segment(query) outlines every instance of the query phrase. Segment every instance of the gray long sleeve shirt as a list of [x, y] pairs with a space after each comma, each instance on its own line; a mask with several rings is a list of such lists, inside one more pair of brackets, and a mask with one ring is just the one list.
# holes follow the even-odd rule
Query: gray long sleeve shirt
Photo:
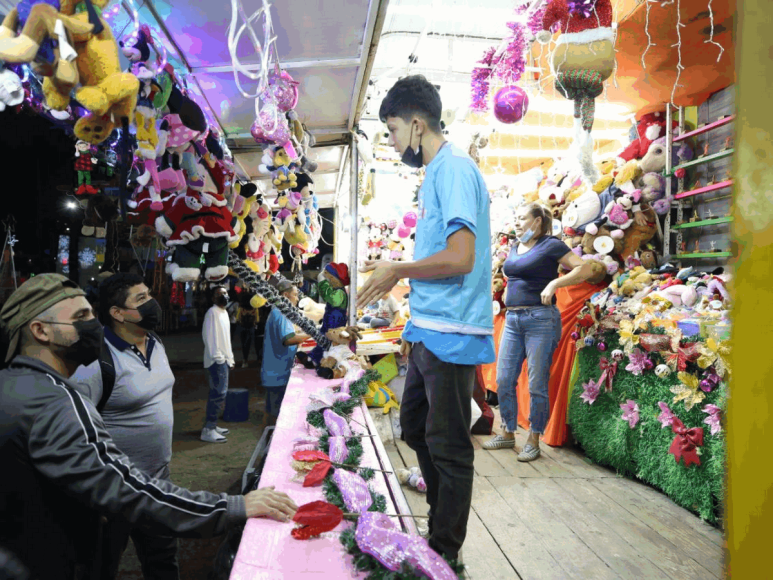
[[80, 394], [69, 380], [38, 360], [17, 355], [8, 368], [0, 372], [0, 464], [4, 470], [0, 482], [0, 543], [17, 555], [36, 577], [54, 580], [75, 578], [76, 563], [90, 564], [95, 558], [98, 515], [120, 515], [130, 522], [153, 532], [184, 537], [209, 537], [223, 533], [229, 526], [246, 520], [245, 497], [189, 491], [164, 480], [152, 479], [134, 467], [112, 440], [92, 402]]

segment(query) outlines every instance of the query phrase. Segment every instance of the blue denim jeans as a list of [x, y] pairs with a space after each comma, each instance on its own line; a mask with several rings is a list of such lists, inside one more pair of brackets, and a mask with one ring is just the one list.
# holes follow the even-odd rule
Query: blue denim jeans
[[361, 317], [359, 322], [363, 324], [369, 325], [373, 329], [377, 328], [388, 327], [390, 323], [390, 321], [386, 319], [368, 315]]
[[214, 429], [217, 425], [218, 418], [224, 407], [226, 395], [228, 388], [229, 367], [227, 363], [220, 364], [216, 363], [207, 368], [210, 387], [206, 412], [206, 421], [205, 428], [210, 429]]
[[501, 417], [508, 432], [515, 432], [517, 428], [517, 406], [516, 387], [525, 359], [528, 363], [528, 372], [530, 399], [530, 413], [529, 417], [532, 433], [543, 433], [549, 418], [549, 375], [553, 354], [559, 343], [562, 332], [561, 314], [555, 306], [540, 306], [521, 310], [507, 311], [505, 325], [500, 346], [497, 367], [497, 383]]

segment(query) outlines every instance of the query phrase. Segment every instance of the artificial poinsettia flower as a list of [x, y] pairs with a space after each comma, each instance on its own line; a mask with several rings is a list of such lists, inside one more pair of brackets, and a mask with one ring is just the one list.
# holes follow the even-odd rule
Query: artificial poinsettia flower
[[596, 382], [591, 379], [588, 383], [583, 383], [583, 392], [580, 396], [580, 398], [590, 405], [594, 403], [598, 396], [600, 392], [600, 382]]
[[622, 419], [628, 422], [631, 429], [635, 427], [639, 420], [639, 410], [638, 405], [635, 401], [628, 399], [626, 403], [620, 405], [620, 407], [623, 411]]
[[660, 401], [658, 405], [662, 412], [658, 415], [657, 419], [661, 424], [662, 428], [670, 427], [673, 423], [675, 416], [666, 403]]
[[640, 350], [641, 349], [636, 348], [629, 353], [629, 363], [626, 367], [626, 371], [630, 372], [636, 376], [640, 376], [646, 368], [646, 361], [649, 361], [648, 355]]
[[679, 372], [678, 377], [682, 384], [671, 387], [671, 392], [674, 393], [673, 405], [680, 401], [684, 401], [685, 408], [689, 411], [696, 404], [702, 402], [706, 394], [699, 389], [700, 380], [696, 376], [686, 372]]
[[329, 472], [333, 465], [328, 461], [319, 461], [305, 477], [303, 483], [303, 487], [310, 487], [320, 485]]
[[619, 336], [620, 344], [623, 346], [626, 353], [631, 352], [634, 347], [639, 344], [640, 336], [635, 334], [636, 329], [632, 321], [628, 319], [622, 319], [619, 324]]
[[710, 337], [706, 342], [701, 345], [701, 355], [696, 363], [703, 369], [714, 366], [716, 373], [722, 378], [730, 369], [729, 361], [730, 351], [730, 347], [724, 342], [718, 343], [715, 339]]
[[720, 415], [721, 409], [717, 406], [712, 404], [708, 404], [703, 407], [702, 412], [709, 414], [702, 422], [710, 426], [710, 431], [711, 435], [715, 435], [721, 431], [721, 422]]

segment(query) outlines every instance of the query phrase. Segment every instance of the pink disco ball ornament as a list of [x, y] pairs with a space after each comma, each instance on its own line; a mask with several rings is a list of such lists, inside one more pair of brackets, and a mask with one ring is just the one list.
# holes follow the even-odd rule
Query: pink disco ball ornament
[[410, 227], [407, 226], [403, 224], [398, 228], [397, 233], [400, 238], [405, 238], [409, 237], [411, 232]]
[[512, 124], [521, 120], [528, 110], [528, 96], [520, 87], [513, 85], [509, 85], [499, 90], [494, 97], [494, 116], [501, 122], [507, 124]]
[[275, 102], [279, 110], [285, 113], [295, 108], [299, 99], [298, 84], [287, 71], [281, 71], [280, 73], [274, 72], [270, 74], [268, 87], [261, 96], [264, 102], [273, 101]]
[[417, 223], [417, 214], [414, 212], [409, 212], [404, 215], [403, 220], [403, 224], [409, 228], [415, 227]]

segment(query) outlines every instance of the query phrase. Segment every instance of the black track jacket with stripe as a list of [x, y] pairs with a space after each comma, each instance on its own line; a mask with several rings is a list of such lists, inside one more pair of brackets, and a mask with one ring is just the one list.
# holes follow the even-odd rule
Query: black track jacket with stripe
[[246, 521], [246, 510], [243, 496], [187, 491], [167, 481], [153, 479], [133, 467], [129, 460], [113, 443], [95, 406], [88, 398], [82, 397], [68, 380], [40, 361], [24, 356], [16, 356], [8, 368], [0, 372], [0, 543], [15, 553], [37, 578], [48, 580], [70, 579], [80, 575], [77, 571], [83, 565], [88, 568], [95, 559], [100, 516], [118, 514], [148, 531], [182, 537], [209, 537], [225, 532], [229, 526]]

